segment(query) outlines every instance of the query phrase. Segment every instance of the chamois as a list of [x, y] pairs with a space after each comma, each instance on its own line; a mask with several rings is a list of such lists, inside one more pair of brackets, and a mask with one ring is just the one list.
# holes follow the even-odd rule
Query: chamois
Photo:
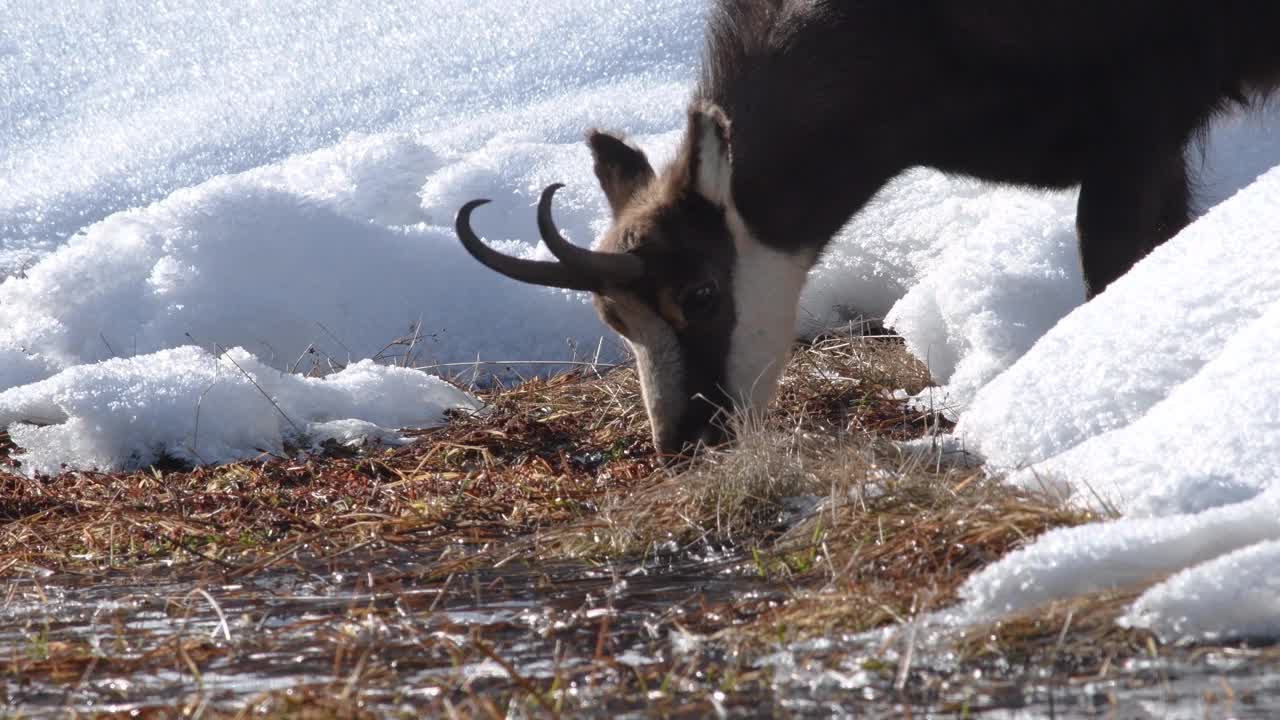
[[456, 229], [467, 250], [495, 271], [524, 282], [591, 291], [602, 319], [626, 339], [634, 351], [655, 444], [665, 454], [724, 437], [720, 411], [759, 412], [772, 398], [793, 337], [798, 300], [807, 272], [836, 232], [888, 181], [909, 167], [926, 166], [997, 182], [1045, 188], [1080, 187], [1076, 222], [1086, 294], [1092, 297], [1189, 222], [1190, 182], [1185, 154], [1216, 113], [1263, 99], [1280, 85], [1280, 3], [1273, 0], [974, 0], [807, 0], [718, 0], [711, 10], [699, 80], [689, 107], [687, 130], [675, 161], [657, 174], [643, 153], [616, 135], [592, 130], [587, 144], [615, 222], [594, 251], [572, 246], [560, 236], [550, 216], [555, 184], [544, 191], [537, 213], [539, 232], [558, 262], [529, 261], [502, 255], [485, 246], [470, 228], [470, 215], [484, 200], [468, 202], [457, 214]]

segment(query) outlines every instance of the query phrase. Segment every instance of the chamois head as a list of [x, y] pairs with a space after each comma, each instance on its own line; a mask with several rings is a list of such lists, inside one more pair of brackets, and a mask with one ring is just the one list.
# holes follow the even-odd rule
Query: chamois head
[[469, 201], [457, 214], [456, 230], [466, 249], [479, 261], [499, 273], [523, 282], [592, 292], [601, 319], [625, 338], [634, 354], [656, 447], [663, 453], [677, 453], [698, 442], [713, 444], [723, 439], [728, 413], [761, 411], [772, 396], [793, 337], [797, 299], [808, 265], [755, 241], [734, 205], [731, 190], [732, 159], [729, 123], [717, 107], [697, 104], [690, 112], [688, 129], [676, 160], [658, 176], [643, 153], [612, 134], [595, 131], [588, 136], [596, 173], [615, 220], [595, 251], [571, 245], [559, 234], [551, 217], [551, 199], [560, 185], [551, 185], [542, 194], [537, 214], [540, 235], [557, 261], [533, 261], [502, 255], [484, 245], [470, 228], [470, 215], [484, 200]]

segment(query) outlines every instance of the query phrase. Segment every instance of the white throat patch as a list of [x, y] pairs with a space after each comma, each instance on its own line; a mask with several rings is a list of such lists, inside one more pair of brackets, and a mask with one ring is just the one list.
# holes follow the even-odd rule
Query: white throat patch
[[736, 318], [728, 349], [725, 390], [743, 412], [761, 413], [772, 399], [794, 340], [799, 297], [814, 259], [807, 253], [797, 255], [779, 251], [758, 242], [730, 202], [726, 212], [726, 219], [737, 253], [734, 270], [733, 291]]
[[704, 120], [701, 125], [698, 150], [696, 187], [699, 193], [709, 200], [712, 204], [726, 208], [730, 204], [731, 185], [731, 163], [728, 149], [723, 142], [718, 129], [711, 120]]

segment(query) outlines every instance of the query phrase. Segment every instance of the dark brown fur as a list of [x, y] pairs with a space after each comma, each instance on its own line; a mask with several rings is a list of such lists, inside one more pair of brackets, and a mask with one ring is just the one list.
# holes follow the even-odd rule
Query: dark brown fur
[[994, 181], [1053, 188], [1081, 185], [1078, 220], [1085, 277], [1090, 294], [1096, 293], [1189, 221], [1189, 183], [1183, 152], [1215, 113], [1273, 92], [1280, 80], [1280, 4], [1269, 0], [973, 0], [866, 0], [862, 1], [720, 0], [712, 12], [697, 99], [723, 108], [733, 128], [733, 194], [747, 222], [762, 241], [784, 248], [820, 248], [891, 177], [912, 166], [923, 165]]

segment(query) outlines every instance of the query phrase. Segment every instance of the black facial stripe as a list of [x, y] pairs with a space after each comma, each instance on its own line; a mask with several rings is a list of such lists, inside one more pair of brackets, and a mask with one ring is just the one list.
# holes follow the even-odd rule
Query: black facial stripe
[[[719, 410], [731, 410], [732, 406], [724, 390], [728, 344], [727, 332], [724, 337], [681, 339], [682, 360], [685, 368], [685, 396], [690, 399], [685, 418], [681, 422], [683, 431], [685, 424], [702, 425]], [[697, 427], [688, 427], [689, 432], [696, 432]]]
[[[720, 299], [712, 317], [701, 320], [679, 335], [684, 375], [684, 393], [688, 403], [679, 424], [680, 437], [686, 442], [696, 442], [712, 422], [722, 422], [733, 409], [732, 401], [726, 391], [727, 364], [731, 338], [736, 321], [736, 311], [732, 297], [727, 295]], [[725, 285], [731, 287], [731, 269], [725, 277]]]
[[731, 336], [737, 319], [732, 292], [736, 251], [723, 210], [696, 193], [691, 193], [679, 206], [679, 225], [671, 227], [702, 260], [703, 268], [694, 268], [682, 278], [680, 289], [713, 281], [722, 291], [714, 306], [690, 320], [690, 325], [679, 337], [685, 373], [685, 395], [688, 399], [684, 415], [679, 422], [680, 436], [684, 442], [695, 443], [704, 437], [712, 423], [724, 423], [734, 406], [726, 391], [727, 365]]

